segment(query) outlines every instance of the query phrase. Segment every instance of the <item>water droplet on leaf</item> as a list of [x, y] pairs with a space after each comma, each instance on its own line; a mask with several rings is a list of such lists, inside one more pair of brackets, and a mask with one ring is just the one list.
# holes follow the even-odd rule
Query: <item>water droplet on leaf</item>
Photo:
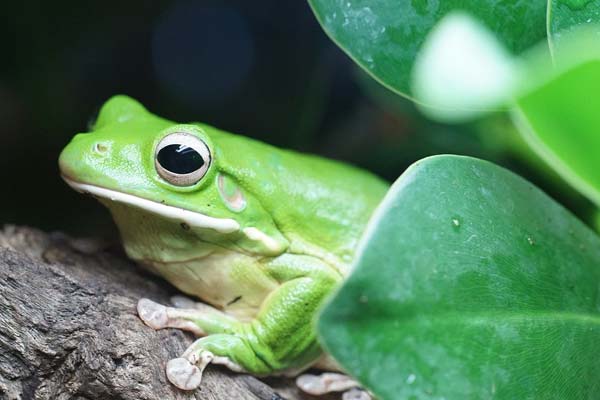
[[455, 231], [459, 231], [460, 230], [461, 222], [460, 218], [458, 216], [454, 216], [451, 220], [452, 227]]

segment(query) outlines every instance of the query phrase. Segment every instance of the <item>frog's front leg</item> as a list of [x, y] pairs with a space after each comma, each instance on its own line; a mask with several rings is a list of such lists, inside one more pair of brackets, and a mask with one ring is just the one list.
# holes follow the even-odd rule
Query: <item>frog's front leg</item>
[[[190, 301], [181, 301], [179, 297], [175, 302], [188, 308], [168, 307], [147, 299], [139, 299], [137, 307], [138, 314], [145, 324], [156, 330], [167, 328], [175, 328], [191, 332], [199, 336], [204, 336], [212, 333], [235, 332], [239, 327], [240, 323], [234, 318], [206, 304]], [[193, 351], [198, 340], [180, 357], [169, 361], [167, 365], [167, 376], [171, 382], [181, 389], [190, 390], [198, 386], [201, 381], [203, 369], [210, 363], [223, 365], [236, 372], [245, 372], [243, 368], [226, 357], [219, 357], [208, 351], [200, 353]], [[227, 341], [229, 335], [223, 335]]]
[[167, 366], [167, 375], [172, 383], [185, 390], [192, 390], [200, 384], [203, 369], [210, 363], [222, 364], [236, 371], [243, 371], [258, 375], [265, 375], [305, 366], [317, 359], [320, 354], [313, 322], [314, 315], [325, 297], [341, 279], [341, 275], [330, 266], [310, 257], [294, 255], [283, 255], [264, 265], [264, 272], [281, 284], [264, 301], [255, 319], [250, 322], [244, 323], [235, 321], [231, 323], [215, 315], [204, 315], [192, 321], [208, 336], [199, 339], [191, 345], [181, 357], [170, 361]]
[[146, 325], [156, 330], [167, 328], [175, 328], [191, 332], [198, 336], [204, 336], [213, 332], [217, 333], [232, 332], [238, 323], [236, 319], [209, 305], [201, 303], [184, 304], [189, 308], [168, 307], [148, 299], [143, 298], [138, 301], [137, 307], [138, 315]]

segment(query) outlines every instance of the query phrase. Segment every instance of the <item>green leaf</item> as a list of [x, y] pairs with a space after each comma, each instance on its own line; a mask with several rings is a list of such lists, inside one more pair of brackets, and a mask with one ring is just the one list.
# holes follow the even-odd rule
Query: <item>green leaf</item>
[[582, 62], [564, 70], [546, 83], [520, 97], [517, 101], [517, 106], [514, 113], [516, 123], [530, 146], [570, 184], [600, 206], [600, 158], [598, 154], [600, 147], [600, 77], [600, 58]]
[[456, 10], [465, 11], [476, 17], [495, 33], [503, 44], [511, 51], [518, 53], [546, 37], [546, 14], [547, 2], [543, 0], [511, 1], [503, 0], [446, 0], [442, 1], [408, 0], [308, 0], [320, 23], [329, 36], [365, 70], [384, 85], [400, 94], [411, 96], [410, 83], [410, 74], [417, 55], [427, 35], [433, 26], [448, 13]]
[[594, 399], [600, 391], [600, 239], [571, 214], [534, 186], [506, 170], [484, 161], [458, 156], [436, 156], [418, 162], [408, 169], [393, 186], [373, 217], [361, 242], [354, 271], [340, 290], [324, 309], [319, 321], [319, 332], [324, 346], [348, 372], [356, 377], [380, 399], [507, 399]]
[[[572, 28], [577, 27], [600, 23], [600, 0], [548, 0], [548, 40], [551, 48], [554, 48], [561, 41], [564, 34], [572, 30]], [[596, 33], [600, 34], [600, 30], [596, 29]]]

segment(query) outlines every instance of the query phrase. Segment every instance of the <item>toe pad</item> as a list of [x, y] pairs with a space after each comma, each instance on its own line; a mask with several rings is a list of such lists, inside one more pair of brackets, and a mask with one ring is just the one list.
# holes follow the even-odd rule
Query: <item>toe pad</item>
[[200, 385], [202, 378], [202, 371], [185, 358], [178, 358], [170, 360], [167, 364], [166, 369], [167, 377], [172, 384], [183, 390], [192, 390], [196, 388]]
[[166, 327], [168, 323], [168, 318], [167, 311], [166, 307], [153, 301], [148, 299], [143, 298], [138, 301], [137, 308], [138, 314], [144, 323], [150, 327], [156, 330], [161, 329]]

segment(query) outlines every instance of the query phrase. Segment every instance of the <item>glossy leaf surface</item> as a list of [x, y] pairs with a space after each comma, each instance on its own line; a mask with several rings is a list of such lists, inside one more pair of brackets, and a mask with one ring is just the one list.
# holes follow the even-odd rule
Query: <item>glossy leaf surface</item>
[[562, 72], [542, 86], [522, 96], [517, 102], [517, 108], [515, 112], [517, 124], [530, 145], [543, 158], [574, 187], [600, 206], [600, 95], [600, 58], [583, 62]]
[[411, 71], [418, 52], [431, 28], [448, 13], [458, 10], [470, 13], [494, 32], [502, 43], [510, 50], [517, 53], [544, 39], [546, 35], [546, 16], [547, 2], [543, 0], [513, 1], [501, 0], [450, 0], [438, 1], [416, 0], [308, 0], [319, 21], [330, 37], [362, 67], [378, 80], [391, 89], [399, 93], [411, 96], [409, 85]]
[[354, 272], [321, 314], [319, 329], [323, 343], [338, 361], [381, 399], [594, 399], [600, 391], [600, 239], [577, 219], [534, 186], [506, 170], [484, 161], [458, 156], [437, 156], [414, 163], [393, 186], [371, 221], [362, 241]]

